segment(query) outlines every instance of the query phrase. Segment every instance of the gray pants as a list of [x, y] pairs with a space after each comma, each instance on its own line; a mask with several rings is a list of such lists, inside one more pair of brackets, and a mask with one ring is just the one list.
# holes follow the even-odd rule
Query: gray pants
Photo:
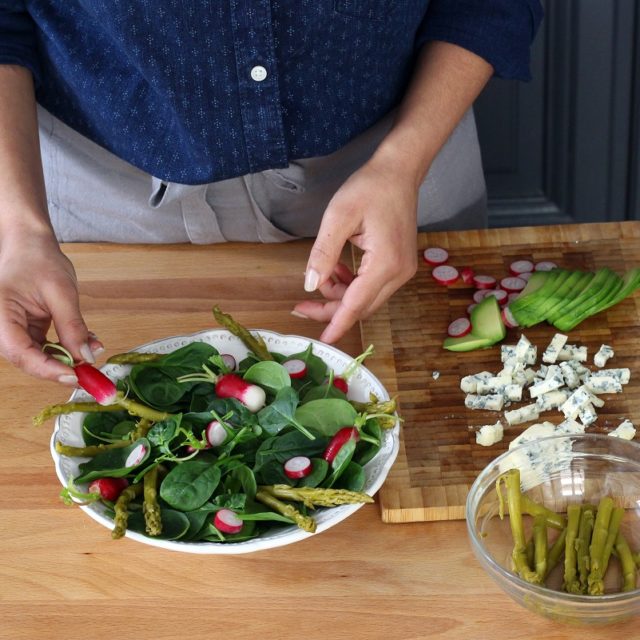
[[[338, 151], [327, 156], [295, 161], [285, 169], [275, 169], [209, 184], [193, 186], [164, 182], [132, 166], [73, 130], [39, 107], [40, 137], [49, 211], [58, 240], [62, 242], [179, 243], [207, 244], [227, 241], [280, 242], [316, 235], [326, 205], [345, 180], [369, 158], [391, 125], [391, 115]], [[436, 159], [420, 191], [418, 218], [419, 228], [427, 230], [477, 228], [487, 226], [486, 193], [474, 119], [471, 110], [454, 132]]]

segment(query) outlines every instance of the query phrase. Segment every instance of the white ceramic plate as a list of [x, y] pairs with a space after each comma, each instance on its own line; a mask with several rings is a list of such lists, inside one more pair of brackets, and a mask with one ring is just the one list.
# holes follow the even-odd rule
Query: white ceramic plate
[[[205, 554], [240, 554], [287, 545], [325, 531], [350, 516], [363, 505], [355, 504], [317, 510], [315, 517], [318, 526], [315, 534], [307, 533], [295, 526], [277, 528], [249, 541], [232, 543], [185, 542], [156, 539], [128, 530], [126, 536], [136, 541], [174, 551]], [[269, 331], [257, 330], [269, 350], [287, 355], [302, 352], [312, 343], [314, 354], [323, 359], [338, 375], [353, 361], [351, 357], [335, 348], [320, 342], [299, 336], [283, 335]], [[230, 353], [240, 362], [247, 354], [247, 349], [239, 339], [224, 329], [205, 331], [189, 335], [172, 337], [155, 341], [134, 349], [134, 351], [168, 353], [195, 341], [205, 342], [217, 348], [220, 353]], [[60, 456], [55, 450], [55, 440], [71, 446], [84, 446], [82, 435], [82, 423], [85, 414], [74, 413], [57, 418], [51, 441], [51, 453], [55, 463], [56, 472], [63, 486], [79, 473], [79, 464], [87, 459]], [[382, 485], [397, 455], [399, 446], [399, 422], [393, 429], [383, 431], [383, 441], [380, 451], [364, 468], [366, 476], [364, 491], [370, 495], [375, 494]], [[349, 399], [368, 402], [370, 392], [374, 394], [381, 400], [389, 400], [389, 395], [377, 378], [362, 365], [349, 381]], [[79, 507], [89, 516], [109, 529], [113, 529], [113, 521], [105, 512], [104, 506], [98, 503]], [[101, 368], [112, 380], [124, 378], [131, 366], [119, 365], [107, 365]], [[82, 390], [75, 390], [69, 401], [82, 401], [91, 400], [90, 396]]]

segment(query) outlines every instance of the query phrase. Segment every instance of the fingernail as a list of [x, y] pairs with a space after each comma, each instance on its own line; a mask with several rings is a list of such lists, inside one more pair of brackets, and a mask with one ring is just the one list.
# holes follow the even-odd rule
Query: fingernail
[[58, 381], [63, 384], [73, 384], [73, 385], [77, 384], [77, 377], [74, 375], [69, 374], [67, 375], [63, 375], [59, 376]]
[[84, 361], [91, 364], [95, 363], [95, 359], [94, 354], [88, 344], [83, 344], [80, 348], [80, 353]]
[[296, 310], [293, 310], [290, 312], [293, 316], [304, 319], [308, 319], [308, 316]]
[[91, 348], [92, 352], [94, 356], [97, 356], [101, 354], [106, 350], [103, 346], [94, 344]]
[[316, 290], [318, 286], [319, 280], [319, 274], [313, 269], [307, 270], [305, 275], [304, 290], [308, 292], [312, 292]]

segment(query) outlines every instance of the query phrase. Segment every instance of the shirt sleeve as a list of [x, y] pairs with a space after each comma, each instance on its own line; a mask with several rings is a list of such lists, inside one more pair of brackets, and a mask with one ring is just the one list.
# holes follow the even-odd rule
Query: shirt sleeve
[[458, 45], [482, 57], [492, 65], [496, 76], [507, 79], [530, 80], [530, 47], [543, 16], [543, 10], [539, 0], [431, 0], [425, 18], [417, 35], [417, 44], [420, 48], [425, 42], [434, 40], [445, 41]]
[[24, 0], [0, 0], [0, 64], [13, 64], [26, 67], [32, 72], [35, 82], [39, 84], [41, 74], [39, 61], [34, 22], [25, 7]]

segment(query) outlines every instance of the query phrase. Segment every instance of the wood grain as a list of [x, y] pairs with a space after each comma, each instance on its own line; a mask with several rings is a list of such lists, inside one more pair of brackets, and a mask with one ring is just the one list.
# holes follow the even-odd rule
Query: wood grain
[[[462, 376], [485, 370], [496, 372], [501, 368], [499, 347], [462, 354], [445, 351], [441, 346], [449, 321], [464, 315], [474, 289], [461, 283], [448, 288], [437, 284], [430, 275], [431, 267], [421, 262], [416, 276], [391, 298], [386, 308], [362, 324], [363, 342], [376, 344], [376, 354], [367, 362], [391, 391], [399, 395], [403, 422], [401, 453], [379, 495], [384, 522], [462, 519], [469, 487], [486, 464], [508, 448], [508, 443], [531, 423], [507, 429], [504, 441], [490, 448], [476, 445], [474, 427], [495, 422], [500, 415], [494, 412], [466, 410], [459, 383]], [[640, 264], [640, 222], [488, 230], [457, 233], [420, 234], [419, 249], [439, 245], [450, 252], [450, 265], [473, 267], [475, 271], [499, 278], [508, 275], [508, 265], [516, 259], [551, 260], [566, 268], [591, 269], [608, 266], [619, 273]], [[607, 396], [604, 408], [598, 410], [599, 420], [589, 431], [608, 432], [625, 417], [640, 424], [640, 295], [636, 294], [620, 304], [584, 322], [570, 332], [569, 342], [588, 346], [591, 365], [593, 356], [602, 343], [610, 344], [617, 354], [606, 366], [631, 368], [632, 376], [622, 395]], [[523, 332], [542, 352], [557, 330], [545, 324], [527, 329]], [[557, 423], [563, 418], [559, 412], [542, 413], [542, 418]], [[520, 334], [519, 330], [510, 330], [504, 343], [515, 343]]]
[[[78, 640], [83, 639], [208, 640], [212, 638], [319, 639], [478, 640], [501, 637], [517, 640], [539, 637], [568, 640], [576, 637], [576, 630], [538, 617], [515, 604], [492, 583], [472, 556], [464, 522], [415, 523], [391, 526], [382, 523], [377, 505], [367, 505], [335, 528], [288, 547], [237, 557], [183, 555], [125, 540], [111, 541], [109, 532], [79, 510], [65, 507], [58, 498], [59, 485], [48, 449], [52, 425], [32, 428], [31, 418], [43, 405], [67, 399], [69, 391], [53, 384], [39, 382], [0, 362], [0, 382], [5, 410], [0, 415], [3, 454], [0, 458], [0, 639], [5, 640]], [[282, 246], [158, 247], [75, 245], [64, 248], [76, 265], [82, 290], [81, 303], [90, 327], [105, 341], [108, 355], [160, 337], [213, 327], [210, 309], [215, 302], [250, 326], [317, 337], [322, 327], [290, 315], [290, 308], [301, 297], [303, 272], [310, 244], [302, 242]], [[636, 621], [613, 626], [578, 630], [581, 640], [635, 637]], [[339, 346], [353, 355], [361, 351], [360, 333], [352, 331]], [[375, 372], [387, 375], [395, 359], [380, 354], [376, 362], [387, 367]]]

